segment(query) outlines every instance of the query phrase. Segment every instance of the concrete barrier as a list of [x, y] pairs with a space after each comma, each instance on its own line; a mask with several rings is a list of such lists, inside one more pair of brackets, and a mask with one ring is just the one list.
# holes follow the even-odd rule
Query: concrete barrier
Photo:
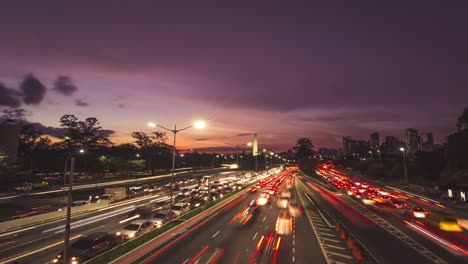
[[[66, 206], [59, 211], [55, 211], [34, 216], [26, 217], [18, 219], [2, 222], [0, 224], [0, 233], [4, 233], [15, 229], [24, 228], [42, 223], [50, 222], [55, 220], [62, 219], [66, 217]], [[98, 203], [91, 203], [81, 206], [71, 208], [72, 216], [81, 214], [90, 211], [92, 211], [109, 206], [109, 202], [105, 200], [102, 200]]]

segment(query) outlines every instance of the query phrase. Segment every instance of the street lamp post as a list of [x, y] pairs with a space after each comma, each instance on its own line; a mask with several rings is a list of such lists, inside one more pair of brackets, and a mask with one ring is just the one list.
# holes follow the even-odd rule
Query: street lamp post
[[408, 176], [407, 171], [406, 156], [406, 152], [405, 148], [401, 147], [400, 150], [401, 151], [402, 151], [403, 156], [404, 172], [404, 176], [405, 184], [408, 184]]
[[264, 160], [265, 166], [265, 167], [266, 172], [268, 168], [267, 167], [267, 153], [266, 155], [267, 150], [265, 149], [263, 149], [263, 150], [265, 161]]
[[158, 125], [154, 123], [148, 123], [149, 128], [150, 127], [158, 127], [171, 132], [173, 133], [173, 145], [172, 166], [171, 179], [170, 196], [170, 200], [169, 215], [173, 214], [172, 213], [173, 199], [173, 190], [175, 183], [175, 169], [176, 147], [176, 134], [180, 132], [188, 129], [193, 127], [197, 128], [201, 128], [205, 127], [205, 122], [201, 121], [197, 121], [194, 125], [188, 126], [182, 129], [177, 129], [177, 125], [174, 125], [174, 129], [170, 129], [160, 125]]
[[[68, 161], [70, 160], [69, 182], [68, 195], [67, 205], [66, 220], [65, 230], [64, 249], [64, 264], [68, 264], [70, 256], [70, 242], [71, 220], [71, 210], [72, 200], [73, 180], [73, 176], [75, 164], [75, 157], [73, 154], [68, 156], [65, 163], [65, 167], [64, 184], [65, 185], [66, 174], [67, 166]], [[80, 149], [78, 153], [84, 153], [84, 149]]]

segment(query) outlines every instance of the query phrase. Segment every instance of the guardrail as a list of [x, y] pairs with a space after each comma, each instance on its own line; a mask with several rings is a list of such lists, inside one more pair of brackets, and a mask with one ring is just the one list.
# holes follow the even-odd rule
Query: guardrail
[[[377, 258], [373, 255], [349, 228], [341, 221], [337, 218], [333, 216], [333, 215], [328, 209], [321, 205], [321, 209], [325, 211], [330, 218], [336, 223], [335, 227], [335, 231], [339, 234], [340, 239], [345, 240], [348, 247], [352, 252], [353, 257], [357, 260], [364, 262], [362, 263], [374, 264], [378, 264], [380, 263]], [[314, 205], [316, 206], [320, 203], [312, 196], [306, 193], [307, 198], [313, 201]]]

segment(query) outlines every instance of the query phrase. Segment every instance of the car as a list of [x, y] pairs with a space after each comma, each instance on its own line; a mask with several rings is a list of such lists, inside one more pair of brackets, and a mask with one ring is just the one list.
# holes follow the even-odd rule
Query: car
[[403, 209], [407, 207], [407, 205], [404, 201], [395, 199], [392, 199], [390, 202], [390, 204], [394, 207], [398, 209]]
[[420, 207], [414, 207], [411, 211], [408, 207], [404, 212], [404, 216], [405, 215], [409, 217], [420, 218], [426, 218], [426, 217], [428, 214], [428, 212], [424, 209]]
[[463, 229], [458, 223], [457, 219], [453, 217], [445, 217], [440, 221], [439, 226], [439, 228], [442, 230], [452, 232], [462, 232], [463, 230]]
[[154, 226], [158, 228], [162, 226], [164, 224], [170, 221], [175, 217], [175, 213], [168, 210], [162, 210], [155, 213], [150, 217], [145, 220], [147, 220], [153, 224], [153, 226]]
[[89, 203], [89, 201], [87, 200], [76, 200], [78, 201], [73, 201], [71, 205], [73, 207], [77, 207], [85, 205]]
[[130, 224], [126, 226], [120, 231], [116, 233], [117, 236], [122, 238], [124, 240], [128, 240], [147, 233], [153, 228], [153, 224], [150, 221], [146, 220], [137, 220], [130, 223]]
[[111, 194], [103, 194], [104, 195], [101, 195], [100, 199], [102, 200], [106, 200], [110, 202], [108, 203], [113, 203], [114, 201], [114, 196]]
[[151, 215], [151, 209], [149, 208], [140, 206], [129, 212], [128, 217], [131, 218], [144, 218]]
[[187, 201], [190, 197], [190, 196], [183, 193], [179, 193], [174, 199], [176, 202], [180, 202]]
[[211, 201], [213, 201], [219, 199], [223, 197], [223, 194], [219, 192], [212, 192], [214, 191], [210, 192], [209, 199]]
[[100, 201], [100, 196], [98, 195], [94, 196], [89, 196], [89, 203], [99, 203]]
[[258, 204], [256, 205], [265, 205], [269, 202], [270, 196], [268, 193], [262, 192], [264, 193], [261, 193], [257, 199], [256, 203]]
[[206, 200], [201, 198], [192, 198], [194, 199], [190, 200], [190, 209], [194, 209], [200, 207], [200, 206], [204, 206], [206, 204]]
[[285, 198], [281, 198], [277, 199], [277, 204], [278, 208], [287, 208], [289, 204], [289, 199]]
[[288, 235], [292, 233], [292, 218], [285, 212], [281, 213], [280, 214], [277, 218], [275, 229], [276, 233], [279, 235]]
[[281, 192], [281, 198], [287, 198], [287, 199], [291, 198], [291, 192], [289, 191], [285, 191], [287, 190]]
[[177, 203], [172, 206], [172, 210], [175, 214], [176, 216], [180, 215], [189, 211], [190, 207], [189, 208], [189, 203]]
[[258, 206], [257, 205], [254, 199], [238, 216], [239, 220], [240, 223], [245, 224], [252, 218], [255, 211]]
[[[116, 237], [110, 234], [103, 232], [95, 232], [83, 236], [71, 244], [70, 249], [70, 260], [65, 262], [74, 264], [81, 263], [98, 255], [108, 250], [117, 245], [117, 241]], [[54, 263], [64, 263], [63, 256], [63, 252], [61, 252], [51, 261]]]

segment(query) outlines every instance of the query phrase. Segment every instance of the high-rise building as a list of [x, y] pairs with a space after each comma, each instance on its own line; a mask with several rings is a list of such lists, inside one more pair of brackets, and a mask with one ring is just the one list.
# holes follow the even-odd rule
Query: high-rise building
[[367, 155], [369, 150], [369, 142], [365, 140], [355, 140], [348, 136], [347, 137], [343, 137], [343, 155], [346, 156], [350, 156], [354, 154], [358, 154], [362, 156]]
[[371, 134], [369, 138], [369, 146], [372, 151], [376, 151], [379, 150], [380, 142], [379, 132], [375, 132]]
[[434, 142], [433, 135], [430, 131], [429, 133], [424, 133], [420, 135], [421, 150], [427, 151], [431, 151], [434, 150]]
[[351, 142], [352, 140], [350, 136], [345, 136], [347, 137], [343, 137], [343, 148], [342, 150], [343, 156], [348, 156], [352, 155], [351, 150]]
[[397, 137], [392, 136], [388, 136], [386, 138], [385, 136], [384, 147], [383, 151], [387, 154], [390, 155], [395, 155], [399, 153], [400, 146], [400, 142]]
[[420, 139], [419, 139], [417, 130], [412, 128], [408, 128], [404, 130], [405, 139], [405, 143], [407, 151], [411, 153], [412, 152], [413, 153], [419, 150], [420, 150]]

